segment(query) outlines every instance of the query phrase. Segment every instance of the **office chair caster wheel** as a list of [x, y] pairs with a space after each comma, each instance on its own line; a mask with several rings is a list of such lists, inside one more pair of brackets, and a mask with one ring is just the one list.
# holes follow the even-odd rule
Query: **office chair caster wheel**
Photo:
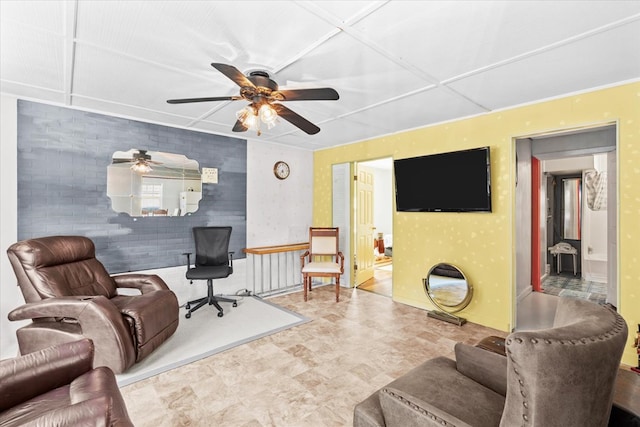
[[219, 317], [223, 317], [223, 312], [221, 311], [219, 311], [217, 315]]
[[238, 306], [237, 302], [234, 302], [232, 305], [232, 307], [237, 307]]
[[191, 313], [186, 313], [185, 316], [188, 320], [191, 316]]

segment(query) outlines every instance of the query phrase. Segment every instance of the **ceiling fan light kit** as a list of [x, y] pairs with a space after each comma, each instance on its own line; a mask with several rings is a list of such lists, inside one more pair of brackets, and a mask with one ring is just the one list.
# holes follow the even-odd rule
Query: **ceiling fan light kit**
[[150, 172], [154, 170], [151, 167], [145, 160], [141, 159], [140, 159], [129, 168], [136, 173], [141, 174], [145, 174]]
[[257, 135], [261, 134], [260, 126], [262, 122], [271, 130], [278, 121], [279, 116], [308, 134], [312, 135], [319, 132], [320, 128], [279, 102], [290, 101], [317, 100], [339, 100], [338, 92], [331, 88], [323, 88], [280, 90], [277, 83], [270, 78], [268, 73], [264, 71], [252, 71], [246, 76], [236, 68], [230, 65], [217, 63], [210, 64], [240, 87], [240, 96], [212, 97], [176, 99], [166, 100], [171, 104], [202, 102], [243, 100], [251, 102], [236, 113], [236, 122], [232, 130], [236, 132], [243, 132], [250, 129], [256, 131]]

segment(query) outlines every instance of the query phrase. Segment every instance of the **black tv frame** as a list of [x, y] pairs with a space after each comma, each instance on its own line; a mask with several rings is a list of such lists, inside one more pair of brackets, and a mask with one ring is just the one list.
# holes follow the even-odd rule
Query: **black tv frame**
[[[452, 151], [394, 160], [396, 212], [483, 212], [492, 213], [491, 177], [490, 146], [469, 149]], [[486, 173], [482, 176], [487, 179], [480, 182], [472, 182], [478, 189], [482, 185], [484, 195], [477, 198], [485, 203], [476, 202], [466, 205], [462, 203], [452, 203], [440, 205], [428, 203], [423, 196], [414, 198], [421, 203], [411, 204], [406, 201], [411, 199], [403, 196], [407, 191], [420, 192], [420, 186], [416, 183], [421, 178], [433, 185], [437, 185], [447, 178], [458, 180], [464, 176], [465, 170], [450, 167], [443, 171], [439, 170], [446, 176], [438, 176], [442, 179], [435, 180], [432, 171], [426, 169], [422, 175], [417, 170], [416, 165], [424, 163], [426, 167], [433, 167], [436, 161], [439, 166], [450, 165], [457, 158], [473, 156], [479, 152], [485, 153], [483, 157], [486, 161]], [[411, 182], [401, 182], [399, 187], [397, 176], [399, 167], [406, 166], [400, 173], [404, 175], [407, 171], [408, 163], [413, 163]], [[463, 182], [456, 182], [459, 187]], [[476, 176], [470, 179], [477, 179]], [[452, 184], [451, 188], [456, 187]]]

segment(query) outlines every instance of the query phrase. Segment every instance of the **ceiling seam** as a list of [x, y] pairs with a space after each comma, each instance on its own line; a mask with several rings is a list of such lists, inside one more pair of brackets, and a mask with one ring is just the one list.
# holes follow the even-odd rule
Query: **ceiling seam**
[[[343, 30], [338, 26], [328, 32], [313, 43], [274, 67], [270, 70], [272, 74], [277, 74], [292, 65], [297, 61], [317, 48], [340, 33]], [[194, 126], [206, 119], [230, 103], [228, 102], [211, 109], [189, 122], [188, 126]], [[362, 11], [357, 18], [353, 18], [353, 22], [357, 22], [381, 7], [389, 1], [385, 0], [371, 5], [366, 11]], [[294, 3], [311, 13], [326, 21], [314, 11], [318, 8], [310, 2], [300, 1], [295, 1]]]
[[64, 37], [65, 41], [63, 59], [64, 57], [63, 72], [63, 76], [64, 104], [68, 106], [72, 104], [73, 85], [75, 72], [75, 42], [77, 31], [78, 5], [78, 0], [64, 3], [65, 14]]
[[[326, 42], [342, 32], [342, 26], [328, 21], [321, 16], [329, 12], [308, 1], [294, 1], [293, 3], [304, 9], [312, 14], [336, 27], [307, 47], [280, 64], [273, 68], [273, 73], [277, 73], [285, 69], [307, 54], [311, 52]], [[358, 15], [355, 16], [344, 21], [348, 26], [350, 21], [351, 22], [355, 23], [374, 12], [388, 2], [389, 0], [372, 3], [369, 7], [359, 11]], [[335, 20], [340, 21], [338, 18], [334, 17]]]
[[115, 101], [106, 100], [106, 99], [82, 95], [74, 95], [75, 98], [83, 99], [121, 106], [145, 111], [152, 112], [157, 114], [164, 115], [184, 119], [189, 119], [189, 117], [167, 112], [135, 105], [123, 103]]
[[288, 67], [326, 42], [340, 33], [342, 31], [339, 29], [334, 29], [320, 38], [310, 45], [303, 49], [280, 64], [273, 68], [273, 73], [276, 74], [282, 71]]
[[[37, 89], [58, 94], [64, 94], [64, 90], [53, 89], [49, 87], [45, 87], [31, 84], [24, 83], [6, 79], [0, 79], [0, 82], [23, 87], [34, 89]], [[10, 93], [4, 91], [1, 93]]]
[[[353, 27], [345, 21], [343, 26], [339, 19], [325, 10], [318, 6], [305, 3], [305, 7], [317, 16], [332, 25], [341, 28], [343, 32], [365, 46], [373, 50], [387, 59], [411, 73], [433, 85], [443, 88], [444, 90], [461, 99], [472, 104], [485, 111], [491, 111], [491, 109], [472, 99], [443, 84], [440, 80], [419, 68], [388, 51], [384, 48], [366, 37], [363, 33]], [[378, 8], [383, 6], [386, 2], [379, 5]], [[359, 20], [363, 18], [368, 15], [363, 15]], [[426, 90], [423, 88], [417, 91]]]
[[636, 14], [622, 19], [609, 24], [598, 27], [593, 29], [538, 48], [510, 58], [505, 59], [447, 79], [442, 81], [442, 85], [447, 85], [456, 81], [497, 68], [535, 56], [541, 53], [547, 52], [558, 48], [590, 37], [630, 23], [640, 20], [640, 14]]
[[139, 57], [120, 51], [90, 42], [77, 39], [75, 41], [76, 45], [82, 45], [87, 46], [113, 54], [117, 56], [124, 57], [135, 61], [144, 63], [156, 67], [165, 69], [186, 75], [199, 78], [210, 83], [210, 79], [202, 75], [172, 66], [154, 61]]

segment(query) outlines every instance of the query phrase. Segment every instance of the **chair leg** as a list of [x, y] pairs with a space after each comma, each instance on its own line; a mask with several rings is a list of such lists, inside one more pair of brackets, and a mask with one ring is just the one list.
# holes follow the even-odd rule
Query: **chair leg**
[[308, 299], [308, 294], [307, 281], [308, 279], [307, 275], [304, 275], [303, 278], [304, 300], [306, 302]]
[[339, 302], [340, 290], [340, 276], [337, 276], [336, 279], [335, 289], [336, 295], [336, 303]]

